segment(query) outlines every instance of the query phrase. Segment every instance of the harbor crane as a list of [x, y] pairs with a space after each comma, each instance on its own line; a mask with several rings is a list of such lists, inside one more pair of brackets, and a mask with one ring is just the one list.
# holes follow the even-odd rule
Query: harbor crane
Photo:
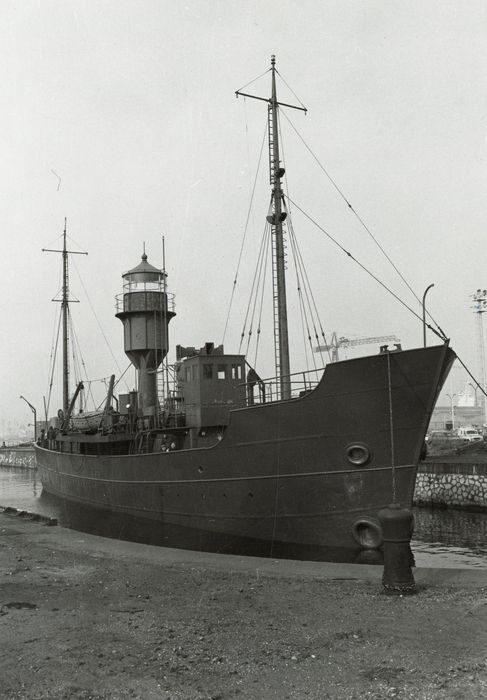
[[314, 352], [331, 352], [331, 361], [335, 362], [339, 360], [339, 348], [348, 348], [364, 344], [370, 344], [389, 341], [399, 343], [399, 339], [394, 335], [372, 337], [353, 339], [349, 339], [343, 336], [338, 339], [336, 332], [333, 332], [330, 344], [326, 345], [320, 345], [314, 348]]

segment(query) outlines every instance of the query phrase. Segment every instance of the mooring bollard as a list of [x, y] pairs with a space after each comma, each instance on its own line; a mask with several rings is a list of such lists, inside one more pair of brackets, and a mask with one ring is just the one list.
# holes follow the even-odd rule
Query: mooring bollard
[[383, 533], [384, 568], [382, 583], [385, 593], [392, 595], [404, 595], [416, 593], [415, 582], [411, 568], [415, 564], [410, 545], [413, 527], [413, 517], [411, 511], [394, 502], [378, 512], [378, 517]]

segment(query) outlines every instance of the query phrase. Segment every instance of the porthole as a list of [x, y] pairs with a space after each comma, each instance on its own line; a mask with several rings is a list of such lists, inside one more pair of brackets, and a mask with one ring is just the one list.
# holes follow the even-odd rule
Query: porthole
[[352, 465], [357, 466], [365, 466], [371, 461], [372, 455], [370, 448], [366, 444], [362, 443], [352, 443], [345, 448], [346, 458]]

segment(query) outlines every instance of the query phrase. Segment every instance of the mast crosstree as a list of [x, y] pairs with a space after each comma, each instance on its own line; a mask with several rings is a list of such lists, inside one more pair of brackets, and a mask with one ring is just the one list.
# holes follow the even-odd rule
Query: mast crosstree
[[283, 225], [287, 215], [283, 205], [283, 194], [281, 180], [285, 172], [280, 161], [278, 115], [279, 105], [307, 112], [306, 108], [279, 102], [277, 98], [275, 56], [271, 58], [271, 97], [268, 99], [248, 94], [241, 91], [236, 91], [236, 95], [266, 101], [268, 105], [269, 168], [270, 174], [270, 182], [272, 190], [271, 213], [267, 218], [271, 226], [272, 242], [273, 307], [274, 313], [274, 343], [276, 372], [279, 382], [281, 399], [290, 399], [291, 393], [288, 326], [285, 274], [285, 253]]

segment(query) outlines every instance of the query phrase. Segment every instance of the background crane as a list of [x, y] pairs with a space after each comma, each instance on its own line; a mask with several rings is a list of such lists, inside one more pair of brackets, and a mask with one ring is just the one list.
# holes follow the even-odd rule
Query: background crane
[[339, 357], [339, 348], [347, 348], [365, 344], [370, 344], [389, 341], [398, 342], [400, 341], [395, 335], [350, 339], [343, 337], [338, 338], [335, 332], [333, 332], [330, 345], [320, 345], [314, 348], [314, 352], [331, 352], [331, 361], [334, 362], [338, 361]]

